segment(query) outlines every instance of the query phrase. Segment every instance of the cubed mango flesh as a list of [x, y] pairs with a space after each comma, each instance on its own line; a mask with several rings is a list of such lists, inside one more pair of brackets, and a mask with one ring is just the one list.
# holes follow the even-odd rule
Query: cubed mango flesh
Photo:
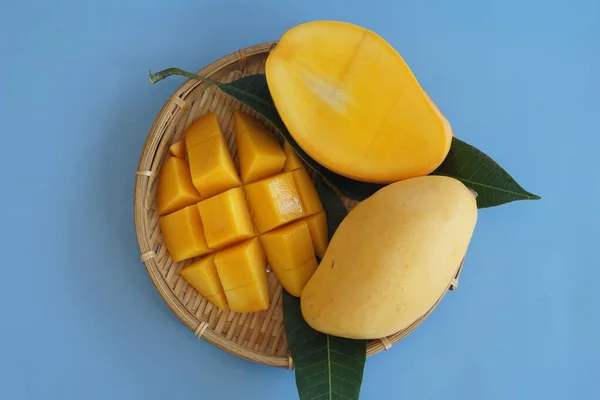
[[211, 251], [206, 242], [204, 235], [203, 225], [196, 205], [191, 205], [160, 218], [160, 225], [164, 243], [169, 253], [174, 261], [179, 261], [209, 253]]
[[292, 171], [299, 168], [303, 167], [303, 163], [302, 161], [290, 144], [286, 141], [283, 146], [283, 150], [286, 156], [286, 160], [283, 169], [284, 172], [288, 171]]
[[242, 313], [263, 311], [268, 309], [270, 305], [270, 300], [269, 295], [268, 284], [266, 280], [261, 280], [242, 287], [225, 292], [226, 297], [229, 304], [229, 308], [233, 311]]
[[276, 137], [270, 132], [257, 120], [249, 115], [236, 110], [234, 113], [234, 129], [236, 137], [241, 176], [244, 183], [250, 183], [275, 174], [281, 172], [286, 159], [286, 157]]
[[326, 215], [324, 211], [322, 211], [309, 217], [306, 220], [308, 224], [311, 236], [314, 249], [316, 254], [319, 259], [323, 258], [329, 242], [328, 235], [328, 228]]
[[180, 272], [181, 276], [198, 292], [218, 307], [222, 309], [226, 307], [227, 303], [224, 291], [214, 263], [214, 255], [209, 255], [198, 260], [183, 268]]
[[313, 215], [323, 210], [323, 207], [312, 180], [305, 168], [301, 167], [293, 171], [295, 183], [298, 190], [304, 211], [306, 215]]
[[245, 186], [246, 196], [249, 204], [252, 217], [259, 233], [263, 233], [305, 216], [305, 214], [299, 194], [294, 181], [293, 172], [290, 171], [271, 177], [262, 180]]
[[222, 132], [216, 114], [213, 112], [208, 112], [195, 120], [191, 125], [187, 127], [184, 133], [184, 136], [187, 148], [193, 147], [212, 137], [218, 136], [223, 137]]
[[246, 201], [243, 188], [237, 187], [198, 203], [198, 207], [201, 219], [203, 223], [205, 236], [209, 247], [213, 249], [219, 249], [232, 244], [236, 243], [254, 236], [254, 229]]
[[185, 138], [183, 138], [178, 141], [172, 144], [169, 148], [169, 153], [174, 157], [176, 157], [182, 159], [186, 159], [186, 151]]
[[266, 280], [266, 259], [265, 254], [257, 238], [254, 238], [220, 251], [215, 256], [215, 265], [225, 292], [245, 286], [255, 282]]
[[308, 281], [316, 269], [317, 265], [313, 244], [308, 223], [306, 220], [301, 220], [264, 234], [260, 236], [260, 240], [265, 250], [269, 263], [278, 279], [286, 290], [291, 294], [295, 296], [299, 296], [304, 286]]
[[169, 214], [182, 208], [199, 202], [201, 198], [192, 181], [188, 164], [186, 161], [175, 157], [171, 157], [164, 162], [160, 170], [157, 185], [157, 210], [160, 216]]
[[241, 182], [226, 143], [224, 139], [220, 134], [209, 138], [194, 146], [186, 139], [187, 150], [193, 184], [198, 190], [202, 197], [207, 198], [223, 192], [229, 189], [240, 186]]

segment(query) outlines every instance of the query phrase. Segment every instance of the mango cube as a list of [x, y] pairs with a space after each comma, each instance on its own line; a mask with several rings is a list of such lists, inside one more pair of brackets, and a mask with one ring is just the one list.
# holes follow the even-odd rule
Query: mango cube
[[191, 125], [187, 127], [184, 133], [187, 148], [193, 147], [210, 138], [218, 136], [223, 137], [222, 132], [216, 114], [213, 112], [208, 112], [195, 120]]
[[234, 113], [234, 129], [236, 137], [241, 176], [244, 183], [250, 183], [258, 180], [281, 172], [286, 159], [286, 157], [277, 139], [257, 120], [249, 115], [236, 110]]
[[303, 167], [303, 163], [295, 151], [287, 141], [283, 144], [283, 150], [286, 156], [286, 160], [283, 169], [284, 172], [291, 171]]
[[200, 195], [193, 185], [187, 161], [174, 157], [172, 157], [165, 161], [160, 171], [157, 186], [157, 208], [159, 215], [164, 215], [169, 214], [184, 207], [194, 204], [200, 201]]
[[306, 215], [313, 215], [323, 210], [321, 202], [312, 180], [305, 168], [302, 167], [293, 171], [295, 183], [298, 190], [304, 211]]
[[240, 186], [241, 182], [224, 139], [220, 134], [209, 138], [194, 146], [192, 142], [186, 137], [187, 150], [193, 184], [198, 190], [202, 197], [207, 198], [223, 192], [229, 189]]
[[265, 269], [266, 265], [266, 257], [258, 239], [254, 238], [220, 251], [215, 256], [215, 265], [225, 292], [255, 283], [255, 282], [266, 281], [267, 277]]
[[196, 205], [192, 205], [160, 218], [160, 225], [164, 243], [172, 258], [176, 262], [205, 254], [211, 251], [206, 242], [204, 235], [203, 225]]
[[317, 269], [318, 265], [318, 262], [313, 253], [312, 258], [307, 261], [302, 265], [291, 270], [277, 270], [273, 269], [277, 278], [287, 292], [294, 296], [299, 297], [301, 296], [302, 291]]
[[302, 290], [316, 269], [317, 263], [307, 220], [300, 220], [284, 227], [271, 231], [260, 236], [260, 240], [264, 247], [269, 263], [278, 279], [286, 290], [291, 294], [299, 297]]
[[246, 196], [249, 202], [251, 214], [259, 233], [263, 233], [305, 216], [303, 206], [297, 189], [294, 180], [293, 172], [286, 172], [245, 186]]
[[241, 313], [250, 312], [256, 312], [268, 309], [270, 304], [268, 285], [266, 280], [255, 282], [249, 285], [225, 292], [229, 303], [229, 307], [232, 311]]
[[311, 216], [306, 219], [310, 232], [314, 249], [316, 254], [319, 259], [323, 258], [329, 243], [328, 235], [328, 231], [327, 220], [325, 212], [322, 211], [318, 213]]
[[186, 159], [186, 151], [185, 138], [184, 138], [172, 144], [169, 148], [169, 153], [174, 157], [176, 157], [182, 159]]
[[198, 260], [183, 268], [180, 272], [181, 276], [197, 291], [204, 297], [221, 309], [225, 308], [227, 304], [226, 298], [214, 262], [214, 255], [209, 255]]
[[205, 237], [209, 247], [216, 249], [222, 248], [231, 244], [250, 238], [254, 236], [254, 229], [248, 208], [245, 199], [244, 190], [240, 187], [227, 191], [198, 203], [198, 208], [204, 228]]

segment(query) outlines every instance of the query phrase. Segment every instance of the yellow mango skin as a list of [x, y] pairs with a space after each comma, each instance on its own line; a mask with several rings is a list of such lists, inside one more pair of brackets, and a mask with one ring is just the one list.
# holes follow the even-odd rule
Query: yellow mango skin
[[321, 259], [323, 258], [329, 243], [328, 234], [328, 228], [326, 215], [324, 211], [322, 211], [309, 217], [306, 220], [308, 224], [315, 252], [318, 258]]
[[199, 202], [201, 199], [200, 195], [192, 183], [191, 175], [189, 169], [188, 163], [184, 160], [174, 157], [172, 157], [165, 161], [161, 169], [157, 186], [157, 212], [162, 216], [176, 211], [182, 208]]
[[303, 167], [303, 163], [302, 161], [290, 144], [286, 141], [284, 143], [283, 150], [285, 154], [286, 158], [283, 169], [284, 172], [291, 171]]
[[203, 225], [196, 205], [192, 205], [160, 218], [160, 224], [163, 240], [172, 258], [176, 262], [209, 253], [211, 250], [208, 246], [204, 234]]
[[241, 176], [244, 183], [250, 183], [278, 173], [282, 171], [286, 158], [285, 154], [279, 143], [272, 133], [267, 130], [266, 127], [253, 117], [249, 115], [236, 110], [234, 113], [234, 129], [236, 137]]
[[462, 183], [453, 178], [438, 176], [425, 176], [394, 183], [383, 188], [354, 208], [338, 227], [317, 270], [302, 292], [301, 307], [304, 318], [314, 329], [328, 334], [355, 339], [371, 339], [387, 336], [406, 328], [429, 310], [447, 289], [465, 254], [477, 222], [477, 209], [475, 197]]
[[452, 133], [450, 126], [421, 87], [409, 67], [393, 47], [377, 34], [362, 27], [347, 23], [331, 21], [315, 21], [298, 25], [285, 33], [267, 59], [266, 76], [275, 106], [293, 138], [316, 161], [339, 174], [362, 181], [387, 183], [428, 174], [437, 168], [445, 158], [450, 148]]
[[239, 187], [220, 194], [198, 203], [198, 209], [203, 223], [205, 236], [209, 246], [214, 249], [219, 249], [232, 244], [236, 243], [254, 236], [254, 229], [248, 208], [246, 202], [243, 188]]
[[214, 255], [209, 255], [193, 262], [180, 271], [181, 276], [196, 290], [204, 297], [223, 310], [227, 305], [226, 297], [217, 272], [214, 262]]
[[174, 157], [176, 157], [182, 159], [186, 159], [186, 151], [185, 138], [182, 139], [172, 144], [169, 148], [169, 153]]

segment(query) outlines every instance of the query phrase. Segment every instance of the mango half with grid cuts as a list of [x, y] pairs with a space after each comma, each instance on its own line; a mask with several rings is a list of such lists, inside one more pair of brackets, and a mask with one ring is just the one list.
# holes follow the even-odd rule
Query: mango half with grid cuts
[[271, 303], [266, 268], [268, 263], [284, 288], [291, 294], [299, 297], [305, 285], [316, 270], [318, 258], [322, 257], [328, 245], [327, 222], [324, 210], [312, 181], [302, 162], [290, 146], [284, 145], [259, 121], [250, 115], [237, 111], [234, 114], [234, 130], [239, 162], [239, 170], [234, 162], [222, 132], [216, 114], [210, 112], [197, 119], [185, 130], [183, 138], [173, 143], [169, 149], [170, 158], [165, 161], [158, 177], [157, 201], [164, 244], [174, 261], [192, 260], [189, 264], [181, 269], [180, 274], [193, 288], [214, 305], [222, 309], [227, 307], [236, 312], [255, 312], [268, 309]]
[[450, 125], [425, 92], [404, 60], [389, 43], [373, 32], [357, 25], [334, 21], [315, 21], [298, 25], [285, 32], [267, 58], [266, 77], [271, 95], [278, 112], [293, 138], [314, 160], [336, 173], [361, 181], [387, 183], [429, 174], [441, 164], [448, 154], [453, 136]]

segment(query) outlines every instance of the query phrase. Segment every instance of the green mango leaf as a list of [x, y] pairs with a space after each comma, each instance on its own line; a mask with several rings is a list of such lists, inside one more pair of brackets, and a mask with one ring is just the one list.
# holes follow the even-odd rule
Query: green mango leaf
[[[359, 398], [366, 358], [368, 340], [354, 340], [327, 335], [314, 330], [305, 321], [301, 313], [300, 300], [284, 291], [283, 296], [283, 314], [288, 343], [295, 366], [296, 383], [300, 400], [318, 399], [329, 400], [353, 400]], [[338, 196], [322, 179], [317, 179], [316, 187], [326, 212], [330, 239], [348, 211]]]
[[453, 177], [459, 180], [478, 194], [477, 201], [478, 208], [484, 208], [496, 206], [518, 200], [533, 200], [541, 198], [525, 190], [500, 166], [488, 156], [474, 147], [454, 137], [453, 139], [450, 152], [441, 166], [431, 174]]
[[[223, 83], [175, 68], [169, 68], [158, 73], [150, 75], [150, 81], [154, 83], [172, 75], [181, 75], [189, 78], [203, 81], [209, 84], [218, 86], [222, 91], [246, 105], [264, 118], [292, 147], [302, 159], [322, 177], [342, 193], [352, 199], [361, 201], [367, 198], [385, 185], [371, 183], [354, 180], [338, 174], [321, 165], [307, 154], [292, 137], [279, 115], [273, 102], [264, 74], [249, 75], [229, 83]], [[479, 208], [492, 207], [519, 200], [533, 200], [541, 198], [525, 190], [503, 169], [490, 157], [459, 139], [453, 138], [450, 152], [440, 167], [431, 174], [448, 176], [458, 179], [468, 187], [478, 193], [477, 203]]]
[[303, 161], [346, 196], [356, 200], [363, 200], [382, 187], [381, 185], [354, 180], [343, 176], [331, 171], [314, 160], [298, 145], [289, 132], [280, 117], [273, 102], [264, 74], [254, 74], [236, 80], [230, 83], [223, 83], [207, 78], [176, 68], [171, 68], [150, 75], [150, 82], [154, 83], [173, 75], [179, 75], [204, 82], [218, 87], [224, 92], [250, 108], [265, 119], [292, 147]]

